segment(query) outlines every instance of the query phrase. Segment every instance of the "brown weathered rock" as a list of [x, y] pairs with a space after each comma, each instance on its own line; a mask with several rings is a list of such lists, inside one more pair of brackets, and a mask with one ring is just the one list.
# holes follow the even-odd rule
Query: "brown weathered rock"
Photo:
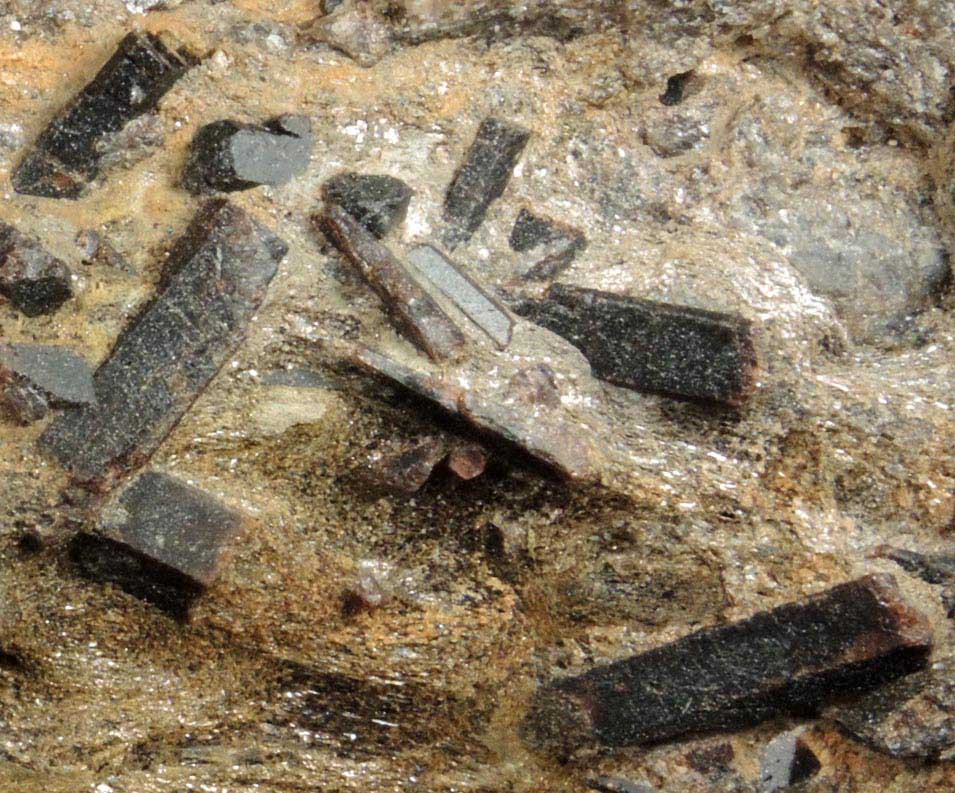
[[141, 465], [154, 451], [241, 342], [251, 317], [264, 299], [266, 291], [287, 248], [284, 243], [240, 209], [222, 200], [208, 203], [193, 222], [168, 261], [160, 292], [119, 338], [109, 358], [99, 368], [94, 377], [99, 403], [59, 417], [40, 438], [41, 447], [61, 462], [78, 481], [104, 486], [117, 476]]
[[434, 360], [444, 360], [457, 354], [466, 343], [465, 337], [449, 317], [412, 277], [404, 265], [357, 220], [341, 207], [329, 203], [319, 221], [322, 229], [359, 271], [363, 277], [382, 299], [389, 313], [404, 333]]
[[810, 712], [838, 693], [864, 689], [919, 668], [932, 644], [932, 630], [926, 619], [904, 602], [891, 575], [870, 575], [733, 624], [698, 631], [677, 641], [587, 673], [546, 684], [537, 693], [523, 730], [529, 743], [562, 755], [593, 744], [620, 746], [658, 742], [688, 733], [730, 729], [754, 724], [778, 714]]

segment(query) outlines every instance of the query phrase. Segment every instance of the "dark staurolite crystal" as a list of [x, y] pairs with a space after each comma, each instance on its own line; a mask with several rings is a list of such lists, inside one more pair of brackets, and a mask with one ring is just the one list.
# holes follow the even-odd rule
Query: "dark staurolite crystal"
[[325, 182], [322, 189], [323, 198], [326, 202], [339, 205], [380, 240], [405, 219], [413, 193], [410, 187], [399, 179], [390, 176], [349, 172], [335, 176]]
[[507, 310], [492, 296], [461, 269], [434, 247], [430, 245], [420, 245], [409, 254], [409, 260], [417, 275], [433, 285], [451, 301], [503, 351], [510, 343], [513, 326], [513, 321]]
[[569, 267], [579, 252], [586, 247], [587, 241], [583, 232], [550, 219], [536, 215], [525, 208], [520, 211], [509, 238], [510, 247], [516, 252], [524, 254], [529, 261], [525, 262], [520, 276], [526, 280], [548, 280], [554, 278]]
[[94, 378], [99, 403], [61, 416], [41, 435], [40, 445], [70, 470], [77, 481], [105, 485], [117, 475], [137, 467], [150, 456], [245, 337], [245, 332], [287, 250], [286, 245], [242, 210], [224, 201], [212, 201], [202, 209], [169, 258], [159, 293], [122, 334], [108, 359], [98, 369]]
[[101, 511], [95, 528], [79, 535], [73, 545], [74, 554], [84, 573], [94, 579], [112, 583], [179, 616], [184, 616], [192, 602], [215, 580], [229, 543], [244, 525], [243, 517], [210, 495], [167, 474], [150, 471], [140, 475], [109, 500]]
[[97, 144], [107, 136], [118, 131], [135, 118], [155, 109], [162, 97], [199, 60], [188, 51], [171, 49], [156, 35], [137, 31], [126, 36], [114, 54], [93, 79], [49, 125], [39, 137], [34, 148], [21, 163], [13, 175], [14, 189], [19, 193], [54, 198], [76, 199], [99, 172], [101, 155]]
[[21, 233], [12, 226], [0, 222], [0, 294], [7, 298], [18, 310], [30, 317], [55, 312], [73, 293], [70, 271], [66, 265], [43, 249], [39, 243]]
[[791, 603], [726, 626], [701, 630], [674, 642], [575, 677], [558, 680], [539, 688], [523, 727], [523, 735], [534, 746], [564, 755], [594, 744], [621, 746], [658, 742], [689, 733], [740, 728], [782, 714], [807, 714], [836, 694], [866, 689], [919, 668], [932, 645], [932, 633], [928, 621], [904, 602], [892, 575], [871, 575], [835, 587], [799, 602]]
[[457, 354], [466, 343], [465, 337], [447, 314], [410, 274], [406, 266], [347, 211], [336, 204], [327, 204], [319, 221], [321, 227], [339, 249], [354, 265], [365, 280], [379, 295], [396, 324], [409, 339], [436, 361], [448, 359]]
[[528, 299], [515, 305], [515, 312], [562, 336], [580, 349], [587, 358], [595, 376], [617, 385], [641, 391], [659, 393], [680, 398], [719, 402], [736, 406], [743, 403], [755, 387], [757, 360], [750, 322], [740, 316], [632, 298], [594, 290], [554, 284], [543, 299]]
[[447, 191], [444, 208], [444, 215], [450, 226], [446, 241], [450, 249], [468, 240], [481, 225], [491, 204], [501, 196], [520, 157], [530, 137], [530, 131], [495, 118], [488, 118], [481, 123], [474, 141]]
[[19, 421], [26, 423], [41, 419], [50, 407], [90, 405], [96, 401], [91, 368], [84, 358], [63, 347], [19, 344], [9, 345], [0, 344], [0, 401]]
[[230, 120], [220, 120], [202, 127], [195, 136], [182, 181], [183, 185], [195, 193], [245, 190], [260, 185], [283, 185], [306, 170], [310, 161], [314, 140], [309, 120], [305, 116], [286, 115], [271, 120], [262, 125], [248, 124]]

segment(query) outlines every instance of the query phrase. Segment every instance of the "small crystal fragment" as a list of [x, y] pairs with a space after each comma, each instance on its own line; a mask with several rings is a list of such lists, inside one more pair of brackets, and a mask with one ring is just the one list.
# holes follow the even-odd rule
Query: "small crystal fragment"
[[530, 132], [520, 127], [495, 118], [487, 118], [481, 124], [473, 143], [447, 191], [444, 208], [444, 216], [451, 226], [446, 241], [450, 249], [468, 240], [481, 225], [491, 204], [503, 194], [512, 173], [530, 137]]
[[589, 788], [600, 793], [656, 793], [656, 789], [644, 784], [636, 783], [624, 779], [608, 776], [603, 776], [589, 779], [587, 783]]
[[51, 405], [55, 407], [88, 405], [96, 402], [91, 366], [82, 358], [64, 347], [19, 344], [11, 345], [0, 344], [0, 399], [22, 424], [41, 419]]
[[488, 460], [486, 450], [479, 443], [469, 442], [455, 445], [451, 450], [447, 460], [448, 468], [461, 479], [467, 481], [474, 479], [483, 474], [486, 469]]
[[892, 575], [870, 575], [835, 587], [799, 602], [791, 603], [729, 625], [700, 630], [674, 642], [577, 676], [554, 681], [538, 690], [522, 732], [532, 745], [566, 756], [590, 745], [622, 746], [658, 742], [692, 732], [734, 729], [758, 723], [781, 714], [808, 713], [838, 693], [869, 688], [919, 668], [933, 643], [929, 621], [904, 602]]
[[108, 267], [129, 274], [135, 274], [136, 270], [105, 236], [92, 229], [81, 230], [77, 235], [76, 241], [81, 250], [83, 265], [98, 265]]
[[392, 598], [389, 576], [390, 571], [387, 564], [376, 560], [364, 559], [359, 562], [354, 581], [345, 590], [343, 594], [343, 609], [346, 615], [352, 616], [361, 612], [374, 610], [388, 603]]
[[449, 444], [447, 437], [437, 436], [429, 436], [410, 442], [394, 442], [391, 448], [377, 454], [365, 465], [362, 478], [365, 488], [370, 487], [374, 495], [385, 493], [400, 495], [412, 495], [420, 490], [430, 478], [434, 470], [448, 454]]
[[550, 219], [538, 216], [525, 208], [519, 213], [509, 239], [510, 247], [516, 252], [525, 254], [525, 261], [521, 263], [521, 277], [526, 280], [551, 280], [568, 268], [576, 257], [588, 244], [583, 232]]
[[195, 136], [182, 181], [185, 187], [195, 193], [245, 190], [261, 185], [282, 186], [306, 170], [310, 161], [314, 140], [308, 117], [287, 115], [270, 120], [263, 125], [248, 124], [230, 120], [220, 120], [202, 127]]
[[98, 144], [107, 136], [117, 132], [134, 119], [155, 109], [165, 93], [199, 60], [187, 50], [172, 50], [156, 35], [137, 31], [125, 36], [114, 54], [93, 79], [51, 123], [39, 137], [33, 150], [21, 163], [12, 176], [14, 188], [19, 193], [45, 197], [76, 199], [100, 171], [102, 153]]
[[399, 179], [389, 176], [349, 172], [335, 176], [325, 182], [322, 191], [324, 201], [340, 206], [380, 240], [405, 219], [413, 193], [410, 187]]
[[735, 315], [639, 299], [555, 283], [543, 299], [527, 299], [514, 306], [515, 312], [565, 338], [586, 356], [595, 376], [614, 384], [640, 391], [659, 393], [679, 398], [720, 402], [735, 406], [741, 405], [755, 388], [757, 361], [750, 321]]
[[881, 546], [876, 549], [875, 556], [891, 560], [908, 572], [916, 575], [928, 583], [936, 585], [952, 583], [955, 579], [955, 555], [943, 554], [926, 554], [890, 546]]
[[926, 554], [888, 546], [881, 546], [875, 550], [875, 556], [891, 560], [908, 572], [931, 584], [944, 586], [940, 596], [949, 618], [955, 618], [955, 555], [945, 554]]
[[844, 731], [876, 750], [894, 757], [950, 762], [955, 760], [955, 658], [950, 656], [933, 663], [929, 669], [896, 681], [872, 692], [853, 702], [831, 708], [825, 715], [836, 722]]
[[55, 312], [73, 293], [70, 271], [64, 263], [44, 250], [39, 243], [21, 233], [13, 226], [0, 222], [0, 293], [24, 314], [31, 317]]
[[115, 477], [143, 464], [177, 423], [244, 338], [249, 322], [261, 303], [287, 246], [242, 210], [222, 200], [209, 202], [199, 213], [169, 257], [158, 294], [121, 335], [108, 359], [99, 368], [94, 377], [99, 404], [61, 415], [40, 438], [40, 446], [67, 467], [78, 482], [103, 486]]
[[505, 349], [510, 342], [514, 323], [507, 310], [493, 297], [439, 251], [431, 245], [420, 245], [410, 252], [409, 259], [417, 274], [432, 284], [447, 297], [501, 349]]
[[223, 505], [214, 497], [167, 474], [151, 471], [140, 475], [110, 499], [102, 509], [95, 529], [79, 534], [74, 543], [74, 553], [85, 575], [100, 581], [109, 582], [178, 616], [185, 616], [191, 604], [216, 578], [229, 543], [245, 524], [241, 514]]
[[411, 275], [403, 263], [350, 214], [337, 204], [327, 204], [320, 219], [322, 228], [340, 250], [355, 266], [369, 285], [377, 292], [395, 322], [409, 338], [433, 360], [438, 361], [453, 357], [466, 343], [465, 337], [445, 312]]
[[800, 783], [814, 776], [821, 768], [821, 764], [815, 754], [798, 732], [792, 731], [779, 736], [768, 745], [763, 755], [761, 767], [761, 793], [774, 793]]

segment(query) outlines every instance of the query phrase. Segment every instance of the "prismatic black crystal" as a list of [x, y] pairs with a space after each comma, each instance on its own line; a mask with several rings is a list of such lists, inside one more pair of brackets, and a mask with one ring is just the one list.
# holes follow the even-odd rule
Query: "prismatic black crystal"
[[698, 631], [674, 642], [575, 677], [558, 680], [539, 688], [523, 728], [524, 735], [534, 746], [565, 755], [588, 745], [622, 746], [658, 742], [690, 733], [741, 728], [781, 714], [807, 714], [836, 694], [866, 689], [919, 668], [932, 645], [929, 621], [905, 603], [891, 575], [870, 575], [835, 587], [800, 602], [791, 603], [729, 625]]
[[383, 301], [391, 317], [407, 337], [435, 361], [448, 359], [457, 354], [466, 343], [465, 337], [447, 314], [412, 276], [405, 265], [367, 229], [342, 207], [330, 203], [325, 206], [323, 214], [317, 219], [321, 228], [356, 268]]
[[150, 471], [138, 476], [108, 501], [101, 511], [94, 529], [78, 535], [73, 544], [74, 554], [86, 576], [114, 584], [179, 616], [185, 616], [191, 603], [215, 580], [229, 543], [245, 524], [242, 515], [224, 506], [214, 497], [167, 474]]
[[169, 258], [159, 293], [122, 334], [108, 359], [98, 369], [94, 378], [99, 403], [60, 416], [41, 437], [40, 446], [62, 462], [79, 482], [104, 485], [117, 476], [142, 464], [153, 452], [243, 340], [249, 322], [261, 303], [287, 246], [240, 209], [224, 201], [212, 201], [203, 208]]
[[720, 402], [735, 406], [742, 404], [754, 389], [757, 361], [750, 321], [736, 315], [638, 299], [595, 290], [554, 284], [543, 299], [527, 299], [514, 306], [515, 312], [560, 335], [579, 348], [588, 360], [595, 376], [626, 388], [688, 399]]
[[468, 240], [481, 225], [491, 204], [501, 196], [520, 157], [530, 137], [530, 131], [495, 118], [487, 118], [481, 124], [473, 143], [447, 191], [444, 208], [444, 216], [450, 225], [446, 241], [450, 249]]
[[118, 131], [135, 118], [155, 109], [162, 97], [199, 60], [185, 49], [173, 50], [158, 36], [137, 31], [125, 36], [114, 54], [93, 79], [49, 125], [39, 137], [33, 149], [14, 172], [13, 185], [16, 192], [44, 197], [76, 199], [99, 172], [101, 155], [97, 144], [107, 136]]

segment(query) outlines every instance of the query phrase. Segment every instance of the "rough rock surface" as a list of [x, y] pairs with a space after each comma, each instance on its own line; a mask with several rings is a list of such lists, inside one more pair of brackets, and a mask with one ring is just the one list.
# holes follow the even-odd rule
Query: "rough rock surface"
[[[955, 634], [939, 589], [871, 551], [882, 544], [930, 555], [950, 554], [955, 485], [952, 387], [955, 329], [949, 270], [955, 232], [955, 9], [941, 0], [652, 0], [186, 0], [6, 0], [0, 3], [0, 215], [71, 269], [74, 296], [55, 313], [29, 317], [0, 303], [2, 342], [65, 346], [94, 363], [106, 360], [122, 331], [162, 289], [165, 255], [201, 204], [178, 184], [196, 131], [217, 120], [306, 115], [318, 142], [307, 170], [288, 184], [232, 194], [237, 205], [288, 243], [290, 249], [241, 342], [152, 456], [156, 466], [249, 514], [249, 529], [183, 626], [137, 598], [79, 575], [62, 545], [26, 552], [23, 535], [68, 537], [85, 524], [86, 500], [35, 444], [45, 425], [0, 424], [0, 789], [28, 793], [167, 793], [184, 789], [281, 793], [294, 790], [579, 793], [591, 779], [646, 786], [663, 793], [755, 792], [764, 748], [782, 731], [799, 728], [823, 766], [803, 787], [815, 793], [946, 793], [955, 787], [953, 762], [898, 757], [825, 719], [786, 719], [724, 735], [604, 753], [562, 765], [528, 751], [517, 731], [538, 682], [608, 664], [875, 571], [895, 574], [905, 597], [933, 623], [937, 662], [955, 654]], [[585, 233], [588, 245], [552, 280], [621, 295], [740, 314], [758, 327], [764, 364], [747, 408], [731, 415], [593, 381], [584, 358], [520, 319], [506, 351], [475, 332], [460, 363], [431, 364], [393, 329], [378, 298], [309, 224], [326, 181], [343, 172], [390, 174], [414, 190], [405, 219], [387, 237], [395, 256], [443, 242], [445, 193], [484, 118], [503, 118], [532, 132], [505, 188], [452, 258], [492, 295], [538, 296], [549, 283], [519, 280], [526, 260], [508, 242], [522, 208]], [[426, 486], [411, 497], [366, 498], [345, 480], [373, 448], [394, 438], [475, 432], [475, 423], [341, 365], [336, 342], [363, 345], [468, 397], [480, 422], [533, 441], [560, 415], [571, 451], [585, 450], [590, 484], [559, 481], [498, 437], [484, 437], [492, 462], [479, 478]], [[75, 100], [133, 29], [170, 37], [202, 56], [149, 111], [94, 146], [100, 173], [75, 202], [16, 193], [11, 177], [48, 125]], [[915, 745], [944, 736], [943, 712], [915, 695], [917, 719], [892, 719], [893, 738]], [[75, 235], [93, 228], [129, 265], [86, 256]], [[388, 572], [385, 599], [363, 583], [363, 559]], [[373, 608], [342, 609], [348, 589], [378, 602]]]

